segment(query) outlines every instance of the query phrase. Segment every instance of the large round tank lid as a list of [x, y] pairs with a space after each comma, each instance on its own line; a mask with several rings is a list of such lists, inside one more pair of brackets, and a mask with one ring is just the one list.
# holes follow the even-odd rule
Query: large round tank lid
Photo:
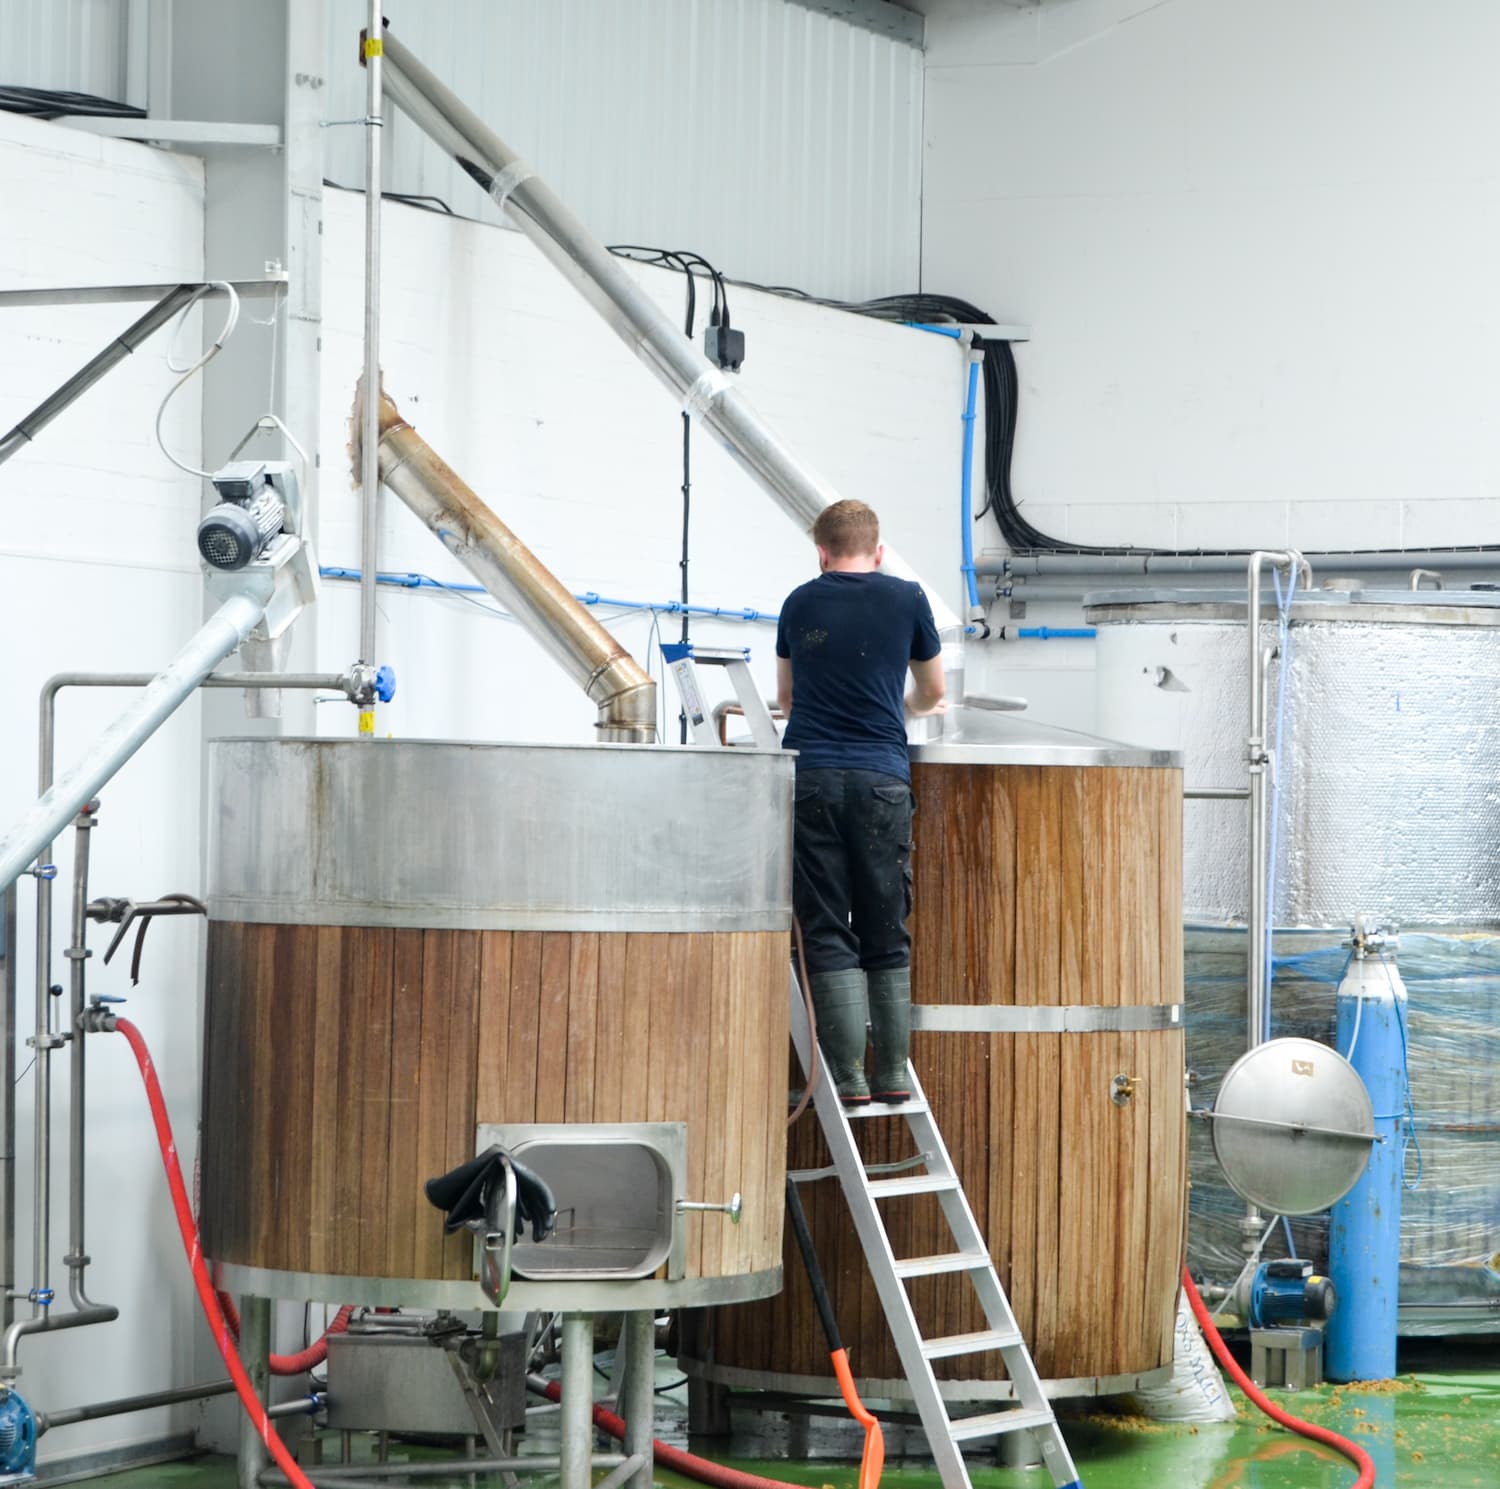
[[1211, 1114], [1214, 1152], [1229, 1184], [1241, 1197], [1275, 1215], [1304, 1215], [1326, 1210], [1350, 1191], [1365, 1169], [1375, 1136], [1373, 1109], [1364, 1083], [1349, 1062], [1328, 1046], [1303, 1038], [1280, 1038], [1248, 1050], [1225, 1074]]

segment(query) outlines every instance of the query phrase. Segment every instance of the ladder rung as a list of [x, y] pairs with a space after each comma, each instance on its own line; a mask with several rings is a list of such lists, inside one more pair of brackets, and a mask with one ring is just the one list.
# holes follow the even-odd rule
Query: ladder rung
[[923, 1114], [930, 1112], [928, 1104], [923, 1101], [912, 1100], [898, 1103], [883, 1103], [873, 1101], [865, 1105], [845, 1109], [845, 1116], [851, 1121], [871, 1118]]
[[991, 1266], [991, 1258], [986, 1251], [962, 1251], [940, 1255], [923, 1256], [897, 1260], [894, 1264], [895, 1275], [901, 1278], [918, 1277], [983, 1269]]
[[940, 1175], [926, 1174], [909, 1178], [873, 1181], [867, 1184], [867, 1190], [871, 1197], [877, 1199], [929, 1193], [951, 1192], [960, 1188], [955, 1178]]
[[1016, 1409], [955, 1420], [950, 1423], [950, 1435], [955, 1442], [998, 1436], [1020, 1431], [1041, 1428], [1056, 1429], [1055, 1419], [1050, 1409]]
[[1020, 1332], [1001, 1330], [989, 1330], [978, 1332], [939, 1337], [923, 1341], [921, 1349], [923, 1356], [929, 1360], [954, 1356], [979, 1353], [1007, 1348], [1023, 1342]]

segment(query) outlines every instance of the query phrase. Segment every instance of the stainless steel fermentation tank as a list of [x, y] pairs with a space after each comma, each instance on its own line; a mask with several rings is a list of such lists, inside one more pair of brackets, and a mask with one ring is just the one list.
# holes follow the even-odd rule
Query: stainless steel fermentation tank
[[[781, 1286], [792, 758], [778, 751], [680, 749], [638, 745], [548, 746], [395, 741], [230, 739], [212, 744], [202, 1195], [203, 1244], [224, 1286], [262, 1296], [457, 1309], [493, 1307], [478, 1282], [473, 1237], [447, 1236], [422, 1187], [499, 1139], [553, 1179], [562, 1218], [554, 1241], [517, 1249], [509, 1309], [640, 1310], [761, 1297]], [[604, 1213], [625, 1199], [589, 1154], [604, 1155], [603, 1171], [641, 1174], [633, 1214]], [[735, 1193], [743, 1200], [738, 1224], [726, 1211]]]
[[[1408, 1153], [1402, 1227], [1401, 1330], [1405, 1333], [1492, 1329], [1500, 1296], [1500, 1151], [1492, 1137], [1500, 1112], [1500, 1079], [1493, 1056], [1500, 1030], [1500, 632], [1500, 596], [1490, 591], [1322, 590], [1297, 594], [1290, 615], [1288, 656], [1270, 665], [1267, 735], [1275, 742], [1279, 693], [1284, 693], [1273, 824], [1275, 840], [1273, 1032], [1333, 1041], [1334, 997], [1347, 954], [1342, 944], [1356, 915], [1401, 928], [1400, 969], [1410, 994], [1409, 1045], [1416, 1146]], [[1245, 778], [1245, 600], [1243, 591], [1135, 591], [1089, 596], [1086, 615], [1098, 628], [1099, 725], [1105, 732], [1184, 752], [1187, 789], [1242, 786]], [[1188, 1059], [1206, 1099], [1244, 1046], [1248, 815], [1243, 800], [1188, 800], [1184, 825]], [[1212, 1276], [1227, 1281], [1239, 1270], [1241, 1205], [1217, 1176], [1206, 1134], [1195, 1130], [1189, 1259]], [[1299, 1253], [1321, 1256], [1326, 1226], [1316, 1221], [1296, 1224]], [[1264, 648], [1279, 645], [1273, 600], [1261, 634]]]

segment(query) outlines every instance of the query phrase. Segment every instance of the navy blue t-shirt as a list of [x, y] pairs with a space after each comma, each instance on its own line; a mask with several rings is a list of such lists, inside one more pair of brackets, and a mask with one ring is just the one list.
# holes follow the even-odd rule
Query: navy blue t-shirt
[[903, 703], [908, 662], [932, 660], [942, 648], [930, 605], [920, 585], [878, 572], [826, 572], [792, 592], [780, 610], [776, 655], [792, 661], [794, 706], [783, 740], [785, 748], [800, 750], [799, 768], [868, 769], [911, 780]]

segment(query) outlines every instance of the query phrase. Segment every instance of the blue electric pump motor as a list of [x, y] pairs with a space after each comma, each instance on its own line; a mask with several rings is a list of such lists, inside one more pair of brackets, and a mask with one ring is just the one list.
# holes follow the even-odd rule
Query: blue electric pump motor
[[37, 1434], [35, 1415], [20, 1394], [12, 1389], [0, 1397], [0, 1486], [28, 1483], [35, 1479], [36, 1445]]
[[1333, 1316], [1337, 1301], [1336, 1290], [1328, 1277], [1316, 1274], [1311, 1262], [1293, 1258], [1265, 1262], [1259, 1267], [1251, 1284], [1249, 1321], [1252, 1328], [1266, 1329], [1327, 1320]]

